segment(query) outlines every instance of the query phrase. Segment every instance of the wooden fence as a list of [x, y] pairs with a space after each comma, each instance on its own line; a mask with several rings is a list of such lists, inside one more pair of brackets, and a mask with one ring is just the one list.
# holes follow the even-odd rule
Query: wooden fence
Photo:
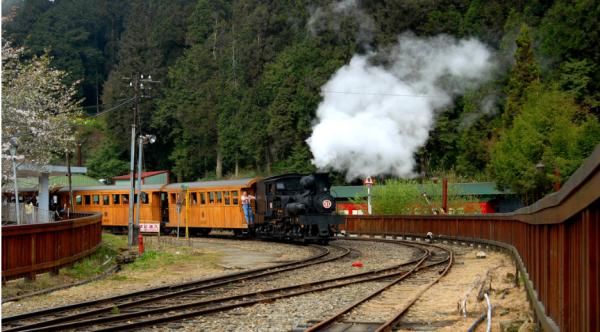
[[600, 145], [565, 184], [561, 190], [546, 197], [532, 205], [508, 214], [492, 214], [483, 216], [417, 216], [347, 216], [344, 227], [348, 232], [363, 234], [381, 234], [407, 236], [424, 236], [430, 231], [437, 237], [450, 239], [482, 241], [508, 248], [512, 252], [525, 277], [529, 295], [543, 329], [547, 331], [600, 331]]
[[97, 249], [101, 242], [101, 215], [97, 213], [71, 214], [72, 219], [51, 223], [28, 225], [14, 225], [2, 227], [2, 281], [22, 277], [35, 278], [36, 274], [49, 271], [58, 271], [58, 269], [92, 253]]

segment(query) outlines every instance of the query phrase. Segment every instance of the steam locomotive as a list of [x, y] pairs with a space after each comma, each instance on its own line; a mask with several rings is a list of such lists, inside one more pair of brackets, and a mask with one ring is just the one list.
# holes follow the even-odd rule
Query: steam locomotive
[[256, 209], [257, 221], [251, 230], [259, 237], [290, 239], [326, 243], [335, 233], [339, 224], [343, 224], [343, 217], [334, 214], [336, 209], [335, 200], [329, 192], [331, 185], [327, 174], [319, 173], [304, 176], [297, 174], [289, 174], [267, 178], [256, 183]]

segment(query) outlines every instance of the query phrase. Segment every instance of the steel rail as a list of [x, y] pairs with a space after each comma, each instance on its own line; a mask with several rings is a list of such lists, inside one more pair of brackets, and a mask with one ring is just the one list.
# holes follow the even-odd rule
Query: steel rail
[[[162, 298], [174, 297], [183, 294], [213, 288], [231, 283], [288, 271], [305, 267], [314, 264], [319, 264], [344, 257], [349, 254], [351, 250], [344, 249], [341, 255], [321, 260], [318, 259], [330, 254], [329, 248], [316, 245], [312, 247], [320, 248], [320, 252], [307, 258], [264, 268], [255, 269], [214, 277], [173, 285], [158, 287], [101, 299], [84, 302], [7, 317], [2, 318], [3, 331], [16, 331], [50, 325], [103, 312], [109, 311], [119, 302], [128, 301], [118, 307], [132, 306], [150, 302]], [[79, 313], [25, 325], [10, 326], [26, 319], [37, 318], [78, 309]], [[82, 310], [104, 304], [109, 306], [89, 311], [80, 311]], [[136, 301], [131, 299], [136, 297], [144, 297]], [[160, 294], [166, 292], [168, 294]]]
[[448, 250], [449, 254], [448, 263], [442, 271], [441, 271], [436, 279], [432, 281], [423, 288], [404, 306], [399, 310], [395, 316], [391, 318], [379, 327], [375, 332], [390, 331], [396, 326], [400, 319], [413, 304], [430, 288], [439, 281], [442, 277], [446, 275], [450, 268], [453, 263], [453, 254], [452, 250]]
[[[370, 293], [347, 306], [330, 317], [319, 322], [307, 328], [305, 332], [324, 330], [329, 327], [350, 311], [384, 292], [384, 291], [397, 284], [408, 277], [421, 270], [442, 264], [448, 262], [441, 275], [433, 282], [429, 284], [412, 299], [409, 302], [398, 314], [377, 328], [378, 332], [386, 329], [390, 329], [397, 321], [419, 297], [445, 274], [452, 264], [453, 259], [453, 255], [452, 251], [432, 244], [420, 244], [418, 245], [435, 247], [449, 253], [445, 260], [424, 264], [425, 260], [431, 257], [430, 250], [426, 258], [422, 260], [411, 270]], [[350, 238], [351, 240], [362, 241], [393, 242], [405, 242], [383, 239], [372, 239]]]
[[[126, 321], [120, 324], [108, 325], [94, 331], [113, 330], [125, 330], [164, 323], [204, 314], [218, 312], [259, 303], [271, 302], [280, 299], [336, 288], [343, 287], [348, 285], [396, 277], [406, 273], [405, 269], [396, 271], [410, 265], [418, 263], [428, 257], [429, 251], [414, 245], [397, 241], [397, 243], [414, 247], [422, 251], [422, 255], [407, 262], [392, 266], [346, 276], [276, 288], [207, 300], [203, 300], [168, 306], [138, 312], [128, 313], [63, 324], [49, 326], [29, 330], [33, 331], [39, 331], [73, 329], [85, 327], [92, 327], [96, 328], [104, 324]], [[150, 316], [164, 313], [164, 317], [150, 318]], [[242, 302], [227, 303], [227, 301], [240, 301]], [[181, 314], [181, 310], [189, 310]], [[386, 273], [395, 270], [396, 272]]]

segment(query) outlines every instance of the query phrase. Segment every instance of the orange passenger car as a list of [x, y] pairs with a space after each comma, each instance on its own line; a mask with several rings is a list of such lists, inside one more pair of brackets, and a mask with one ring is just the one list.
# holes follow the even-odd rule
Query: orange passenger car
[[167, 184], [163, 189], [168, 196], [168, 222], [166, 226], [175, 230], [179, 223], [180, 231], [186, 227], [186, 221], [189, 217], [187, 224], [192, 233], [207, 234], [213, 229], [229, 229], [240, 234], [247, 226], [242, 209], [240, 198], [243, 191], [247, 191], [251, 196], [255, 191], [256, 179], [240, 179], [238, 180], [228, 180]]
[[[79, 187], [73, 190], [73, 197], [74, 203], [73, 212], [98, 212], [102, 213], [102, 223], [103, 227], [112, 229], [127, 228], [129, 217], [129, 210], [130, 188], [126, 185], [112, 185], [110, 186], [101, 186]], [[163, 185], [143, 185], [142, 189], [140, 209], [140, 223], [160, 223], [163, 218], [161, 212], [161, 208], [164, 199], [166, 206], [166, 194], [162, 192]], [[60, 204], [63, 205], [67, 202], [69, 193], [67, 188], [60, 189]], [[134, 197], [134, 203], [137, 202], [137, 193]]]

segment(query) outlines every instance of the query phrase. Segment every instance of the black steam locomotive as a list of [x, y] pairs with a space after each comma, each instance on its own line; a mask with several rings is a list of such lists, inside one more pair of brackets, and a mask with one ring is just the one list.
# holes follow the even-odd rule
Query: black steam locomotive
[[309, 242], [316, 242], [326, 244], [337, 231], [338, 225], [343, 224], [344, 220], [342, 216], [335, 215], [335, 201], [330, 192], [331, 184], [327, 174], [318, 173], [309, 175], [287, 174], [268, 178], [258, 181], [256, 185], [256, 215], [257, 219], [252, 230], [257, 237], [262, 237], [297, 240]]

